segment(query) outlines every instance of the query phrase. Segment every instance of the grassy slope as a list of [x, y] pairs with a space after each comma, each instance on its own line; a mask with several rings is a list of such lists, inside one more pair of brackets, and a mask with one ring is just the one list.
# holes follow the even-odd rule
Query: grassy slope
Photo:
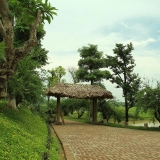
[[47, 128], [45, 121], [37, 114], [33, 113], [29, 110], [25, 108], [20, 108], [19, 111], [15, 111], [7, 108], [4, 105], [0, 104], [0, 159], [3, 160], [9, 159], [10, 160], [15, 160], [20, 159], [27, 160], [41, 160], [44, 152], [50, 152], [50, 159], [58, 160], [59, 159], [58, 152], [58, 140], [56, 140], [56, 138], [52, 136], [52, 142], [50, 151], [48, 151], [46, 147], [48, 131]]

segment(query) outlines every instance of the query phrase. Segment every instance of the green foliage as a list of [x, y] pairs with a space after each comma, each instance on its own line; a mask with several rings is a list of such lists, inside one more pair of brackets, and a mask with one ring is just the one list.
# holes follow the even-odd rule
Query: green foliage
[[[6, 62], [1, 63], [1, 68], [4, 73], [0, 73], [1, 74], [7, 77], [7, 82], [2, 84], [1, 89], [1, 93], [3, 89], [5, 93], [7, 89], [7, 84], [10, 77], [11, 77], [16, 81], [17, 78], [17, 83], [12, 81], [10, 87], [10, 88], [16, 86], [20, 81], [21, 85], [24, 80], [17, 70], [21, 70], [19, 66], [23, 63], [16, 65], [22, 58], [27, 56], [32, 50], [35, 51], [34, 49], [35, 45], [40, 44], [41, 41], [45, 34], [44, 24], [47, 20], [50, 23], [56, 13], [56, 8], [51, 6], [51, 4], [46, 0], [45, 1], [41, 0], [6, 0], [2, 1], [0, 6], [1, 10], [5, 10], [4, 12], [2, 11], [0, 16], [0, 20], [3, 26], [5, 34], [0, 35], [0, 61], [5, 60], [6, 55]], [[23, 87], [18, 91], [24, 89], [25, 92], [29, 92], [30, 89], [39, 89], [34, 86], [40, 85], [40, 89], [42, 88], [40, 82], [35, 75], [34, 71], [34, 78], [28, 74], [29, 64], [32, 66], [33, 61], [30, 61], [27, 65], [26, 70], [23, 66], [24, 71], [27, 71], [28, 76], [25, 80], [34, 82], [30, 84], [31, 88]], [[43, 59], [41, 55], [38, 60], [42, 61], [45, 57], [45, 50], [38, 51], [44, 54]], [[14, 94], [15, 90], [9, 88], [9, 92]], [[20, 100], [26, 96], [19, 94]], [[4, 45], [8, 48], [5, 50], [6, 54], [4, 54]], [[35, 95], [30, 94], [32, 97], [32, 102]], [[16, 75], [13, 78], [12, 76], [14, 71]], [[33, 75], [33, 69], [30, 73]], [[5, 44], [2, 43], [3, 39]], [[16, 66], [16, 72], [15, 70]]]
[[73, 114], [73, 112], [76, 111], [77, 113], [77, 117], [80, 118], [81, 118], [87, 109], [89, 105], [89, 101], [84, 99], [74, 99], [66, 98], [62, 100], [61, 99], [61, 104], [62, 110], [65, 116], [66, 116], [70, 113], [72, 116]]
[[55, 84], [60, 83], [64, 83], [62, 82], [66, 81], [61, 79], [66, 73], [65, 69], [61, 66], [56, 67], [54, 70], [54, 68], [50, 70], [48, 70], [48, 73], [51, 75], [48, 75], [47, 79], [48, 83], [48, 87], [53, 86]]
[[46, 120], [50, 125], [50, 123], [54, 123], [55, 121], [57, 109], [56, 105], [57, 107], [57, 100], [53, 99], [51, 99], [48, 101], [48, 105], [44, 105], [47, 106], [44, 111], [45, 113]]
[[109, 75], [109, 71], [99, 70], [102, 68], [104, 68], [104, 63], [103, 52], [98, 51], [98, 47], [97, 45], [89, 44], [89, 46], [83, 46], [82, 48], [78, 49], [78, 51], [80, 54], [81, 59], [78, 62], [79, 69], [77, 70], [76, 75], [79, 80], [83, 81], [87, 81], [87, 82], [91, 81], [91, 84], [101, 81], [103, 78], [107, 78]]
[[[14, 46], [18, 47], [23, 45], [28, 39], [29, 41], [30, 32], [30, 28], [27, 24], [20, 22], [18, 24], [17, 22], [14, 28]], [[45, 33], [44, 26], [42, 23], [39, 27], [39, 29], [37, 31], [37, 39], [39, 40], [43, 39], [43, 36], [44, 38], [46, 31]]]
[[[125, 120], [123, 119], [125, 118], [124, 115], [124, 109], [122, 109], [119, 107], [116, 108], [113, 108], [113, 112], [114, 111], [112, 116], [113, 118], [114, 124], [115, 122], [119, 123]], [[129, 113], [129, 117], [130, 119], [130, 115]]]
[[[47, 51], [44, 49], [38, 46], [36, 47], [35, 47], [31, 53], [17, 64], [14, 75], [12, 77], [9, 81], [8, 84], [8, 92], [10, 95], [14, 95], [16, 99], [16, 103], [18, 104], [22, 102], [24, 102], [30, 105], [31, 104], [36, 104], [41, 102], [43, 98], [43, 91], [44, 87], [42, 79], [40, 74], [36, 69], [41, 67], [47, 63]], [[41, 72], [42, 74], [42, 69]]]
[[69, 114], [73, 114], [74, 110], [73, 99], [65, 98], [63, 99], [61, 99], [61, 105], [62, 111], [64, 116], [68, 116]]
[[72, 120], [73, 121], [86, 123], [90, 123], [90, 122], [87, 117], [88, 117], [88, 116], [87, 112], [84, 112], [83, 116], [80, 118], [78, 118], [78, 116], [77, 112], [74, 112], [72, 116], [64, 116], [64, 119]]
[[113, 110], [110, 105], [109, 107], [109, 104], [107, 104], [106, 100], [99, 100], [98, 103], [98, 109], [102, 116], [102, 118], [107, 120], [107, 123], [111, 117], [113, 113]]
[[[43, 24], [46, 19], [47, 20], [49, 24], [53, 18], [53, 15], [57, 15], [55, 12], [56, 8], [51, 6], [48, 0], [44, 0], [46, 1], [44, 2], [41, 0], [26, 0], [28, 1], [22, 0], [9, 0], [9, 6], [10, 14], [13, 20], [14, 24], [14, 44], [17, 48], [18, 45], [18, 47], [22, 45], [29, 39], [30, 33], [30, 27], [35, 21], [37, 17], [37, 12], [40, 11], [41, 11], [42, 20]], [[45, 34], [44, 28], [42, 23], [41, 23], [37, 32], [37, 39], [39, 40], [43, 38]]]
[[58, 78], [57, 78], [55, 73], [55, 69], [54, 68], [50, 70], [48, 70], [49, 75], [47, 77], [47, 86], [49, 87], [57, 83], [58, 83]]
[[102, 118], [107, 120], [108, 123], [110, 119], [113, 119], [114, 123], [116, 122], [120, 123], [123, 119], [124, 121], [124, 109], [120, 107], [119, 106], [119, 102], [117, 100], [113, 99], [114, 100], [107, 100], [109, 101], [103, 100], [99, 100], [98, 103], [99, 112], [101, 113], [102, 117]]
[[85, 99], [74, 99], [73, 103], [74, 107], [74, 109], [77, 113], [78, 114], [78, 118], [81, 118], [86, 110], [87, 110], [89, 105], [90, 105], [90, 101]]
[[145, 112], [149, 111], [153, 117], [157, 119], [160, 123], [160, 82], [157, 81], [156, 83], [157, 83], [155, 87], [152, 87], [149, 83], [149, 82], [144, 83], [143, 89], [138, 92], [136, 96], [137, 100], [137, 105], [136, 103], [137, 109], [138, 114], [141, 109], [144, 113]]
[[32, 63], [33, 67], [33, 69], [40, 68], [46, 65], [47, 64], [48, 64], [47, 60], [48, 62], [48, 55], [47, 57], [48, 52], [44, 47], [43, 49], [41, 45], [36, 45], [38, 46], [34, 47], [29, 56], [31, 61], [33, 61], [29, 63]]
[[141, 82], [141, 78], [138, 75], [138, 74], [133, 73], [133, 70], [135, 66], [134, 60], [132, 55], [131, 54], [132, 50], [134, 49], [132, 45], [132, 43], [128, 44], [126, 46], [122, 44], [116, 44], [116, 48], [112, 50], [114, 51], [115, 56], [112, 56], [106, 55], [106, 67], [109, 67], [112, 71], [113, 72], [110, 76], [109, 79], [112, 83], [116, 83], [118, 85], [115, 87], [120, 88], [122, 88], [123, 92], [123, 95], [125, 99], [125, 107], [126, 111], [125, 114], [126, 122], [128, 122], [128, 109], [134, 106], [135, 104], [135, 95], [138, 91], [140, 87]]
[[56, 8], [51, 6], [51, 4], [47, 1], [49, 0], [45, 0], [45, 2], [44, 2], [41, 0], [9, 0], [9, 4], [10, 14], [12, 17], [15, 17], [17, 22], [21, 21], [27, 24], [32, 24], [34, 21], [37, 15], [36, 15], [38, 10], [40, 10], [42, 15], [42, 21], [45, 22], [43, 21], [47, 20], [49, 24], [53, 18], [53, 15], [57, 15], [58, 14], [54, 11], [58, 10]]
[[[42, 159], [43, 153], [47, 151], [46, 146], [45, 146], [47, 142], [47, 129], [45, 121], [35, 112], [33, 113], [29, 110], [26, 108], [19, 108], [19, 111], [12, 110], [8, 108], [7, 109], [4, 102], [4, 105], [1, 101], [0, 106], [0, 124], [1, 122], [0, 129], [0, 159], [2, 160], [9, 159], [13, 160], [22, 159], [28, 159], [33, 160], [38, 159]], [[58, 142], [55, 137], [52, 136], [51, 153], [49, 159], [52, 159], [59, 160], [57, 149], [59, 149], [59, 145]]]
[[[50, 99], [48, 107], [48, 109], [53, 111], [55, 114], [56, 112], [57, 100], [55, 99]], [[62, 99], [62, 101], [63, 101], [63, 100]]]
[[59, 155], [59, 148], [60, 144], [57, 138], [56, 137], [56, 136], [51, 135], [50, 140], [51, 146], [50, 144], [50, 149], [48, 151], [48, 156], [49, 154], [48, 160], [54, 160], [52, 159], [56, 160], [60, 160], [58, 153]]
[[56, 76], [58, 79], [58, 83], [62, 82], [61, 81], [61, 79], [66, 73], [65, 69], [61, 66], [59, 66], [55, 68], [55, 72]]

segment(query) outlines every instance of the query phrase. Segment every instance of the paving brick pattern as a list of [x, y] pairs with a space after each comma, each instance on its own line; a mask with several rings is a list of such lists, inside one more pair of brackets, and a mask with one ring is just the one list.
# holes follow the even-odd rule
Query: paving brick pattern
[[96, 125], [80, 123], [76, 122], [66, 121], [66, 125], [52, 125], [55, 131], [63, 145], [67, 160], [160, 160], [160, 132], [147, 131], [135, 130], [122, 128], [118, 128]]

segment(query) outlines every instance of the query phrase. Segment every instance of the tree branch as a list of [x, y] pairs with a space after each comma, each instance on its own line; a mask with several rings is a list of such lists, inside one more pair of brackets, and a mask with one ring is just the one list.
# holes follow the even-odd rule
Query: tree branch
[[1, 19], [0, 22], [0, 35], [4, 38], [6, 36], [4, 27], [3, 26]]
[[123, 80], [122, 77], [118, 74], [118, 76], [121, 80], [123, 84]]
[[7, 17], [8, 19], [9, 15], [9, 11], [8, 4], [6, 0], [0, 0], [0, 13], [2, 17], [3, 19], [3, 17]]
[[37, 31], [42, 20], [41, 13], [40, 11], [37, 11], [37, 16], [35, 21], [30, 27], [30, 33], [29, 40], [25, 42], [25, 44], [21, 47], [19, 48], [15, 48], [15, 58], [13, 64], [14, 65], [22, 59], [28, 54], [30, 53], [33, 48], [34, 47], [36, 46], [38, 42], [37, 37]]
[[8, 3], [7, 0], [0, 0], [0, 13], [1, 17], [0, 24], [0, 33], [3, 38], [4, 42], [5, 42], [5, 46], [8, 48], [5, 49], [6, 55], [7, 56], [12, 52], [13, 46], [13, 41], [14, 33], [13, 29], [12, 18], [9, 13]]

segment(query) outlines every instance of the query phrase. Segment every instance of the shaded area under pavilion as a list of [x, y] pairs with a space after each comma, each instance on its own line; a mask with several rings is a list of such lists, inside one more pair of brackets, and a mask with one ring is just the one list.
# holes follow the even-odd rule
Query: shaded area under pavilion
[[60, 119], [60, 114], [61, 110], [60, 105], [60, 97], [78, 98], [79, 99], [90, 99], [94, 102], [92, 104], [93, 110], [93, 124], [96, 124], [97, 122], [97, 99], [103, 99], [107, 98], [108, 99], [112, 99], [113, 97], [112, 93], [101, 87], [97, 85], [83, 84], [74, 84], [61, 83], [54, 85], [54, 86], [47, 89], [46, 92], [47, 96], [53, 96], [57, 98], [57, 107], [56, 124], [61, 124]]

